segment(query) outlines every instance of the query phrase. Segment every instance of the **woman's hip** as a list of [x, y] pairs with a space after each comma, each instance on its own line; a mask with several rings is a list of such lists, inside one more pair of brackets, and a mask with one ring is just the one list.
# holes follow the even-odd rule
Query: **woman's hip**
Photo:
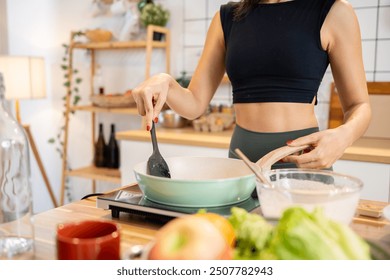
[[[229, 158], [239, 158], [234, 151], [237, 147], [253, 162], [255, 162], [268, 153], [273, 150], [286, 145], [286, 142], [300, 137], [314, 133], [319, 131], [319, 127], [315, 127], [304, 129], [291, 131], [281, 132], [253, 132], [236, 125], [231, 139], [229, 150]], [[293, 168], [297, 166], [292, 163], [276, 163], [272, 168]]]

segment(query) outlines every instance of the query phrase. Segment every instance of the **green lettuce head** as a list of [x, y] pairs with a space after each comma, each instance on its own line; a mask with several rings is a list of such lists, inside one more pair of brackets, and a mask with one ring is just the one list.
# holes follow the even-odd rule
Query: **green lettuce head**
[[370, 259], [370, 254], [369, 245], [349, 227], [331, 220], [325, 217], [321, 208], [316, 208], [312, 214], [299, 207], [294, 207], [286, 210], [274, 230], [274, 234], [269, 244], [268, 250], [279, 259], [312, 260], [363, 259], [365, 260]]

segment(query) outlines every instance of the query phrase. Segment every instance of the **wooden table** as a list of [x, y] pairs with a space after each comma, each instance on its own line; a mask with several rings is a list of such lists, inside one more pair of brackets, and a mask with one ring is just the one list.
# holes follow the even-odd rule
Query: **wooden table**
[[[128, 214], [121, 212], [119, 220], [111, 218], [111, 211], [102, 209], [96, 207], [96, 197], [91, 197], [83, 200], [78, 201], [35, 215], [34, 218], [36, 242], [36, 258], [45, 260], [56, 259], [55, 234], [56, 226], [60, 223], [78, 221], [89, 219], [96, 219], [113, 220], [119, 224], [121, 228], [121, 248], [122, 258], [126, 258], [126, 253], [133, 245], [143, 245], [153, 240], [155, 233], [163, 224], [154, 223], [149, 220], [145, 220], [141, 218], [137, 218]], [[356, 216], [351, 226], [358, 234], [367, 239], [384, 242], [390, 246], [390, 222], [382, 218], [373, 218], [361, 216]], [[380, 207], [384, 207], [388, 203], [369, 201], [360, 201], [362, 203]], [[139, 188], [134, 184], [134, 191]]]

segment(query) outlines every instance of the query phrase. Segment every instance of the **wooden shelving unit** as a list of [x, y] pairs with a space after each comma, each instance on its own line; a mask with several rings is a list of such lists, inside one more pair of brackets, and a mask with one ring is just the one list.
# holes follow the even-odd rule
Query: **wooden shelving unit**
[[[72, 47], [75, 49], [82, 49], [107, 50], [119, 49], [138, 48], [146, 48], [147, 45], [148, 47], [148, 42], [144, 41], [130, 41], [128, 42], [104, 42], [98, 43], [94, 42], [92, 43], [73, 43]], [[153, 48], [166, 48], [167, 46], [167, 42], [152, 41], [150, 44]]]
[[[98, 180], [121, 184], [121, 178], [119, 169], [98, 168], [92, 165], [71, 170], [67, 170], [67, 153], [69, 133], [69, 113], [75, 111], [83, 111], [91, 114], [91, 129], [92, 141], [91, 146], [94, 154], [94, 143], [96, 132], [96, 114], [100, 113], [123, 114], [138, 115], [137, 108], [104, 108], [91, 105], [71, 106], [70, 101], [72, 83], [68, 88], [68, 92], [66, 100], [65, 125], [62, 165], [61, 191], [60, 200], [60, 205], [64, 205], [65, 191], [65, 184], [67, 176], [79, 177], [83, 178], [92, 179], [92, 193], [96, 192], [96, 181]], [[147, 35], [145, 41], [113, 42], [102, 42], [80, 43], [73, 40], [75, 33], [72, 32], [69, 47], [68, 71], [69, 81], [72, 81], [73, 67], [73, 52], [76, 50], [89, 50], [91, 57], [91, 77], [93, 77], [96, 66], [95, 61], [95, 51], [133, 49], [145, 49], [146, 54], [145, 69], [145, 79], [150, 78], [151, 60], [153, 49], [165, 49], [166, 67], [166, 73], [170, 73], [170, 32], [167, 28], [151, 25], [147, 26]], [[153, 34], [156, 32], [164, 33], [165, 41], [153, 41]], [[91, 78], [90, 85], [92, 95], [93, 93], [93, 82]]]
[[137, 108], [107, 108], [99, 107], [91, 105], [83, 105], [81, 106], [72, 106], [70, 107], [70, 111], [83, 111], [97, 113], [104, 113], [121, 114], [136, 115], [139, 113], [138, 112]]
[[92, 165], [93, 166], [89, 166], [73, 170], [67, 170], [65, 175], [69, 176], [80, 177], [88, 179], [99, 180], [120, 184], [121, 182], [121, 178], [120, 171], [117, 169], [102, 168], [98, 168]]

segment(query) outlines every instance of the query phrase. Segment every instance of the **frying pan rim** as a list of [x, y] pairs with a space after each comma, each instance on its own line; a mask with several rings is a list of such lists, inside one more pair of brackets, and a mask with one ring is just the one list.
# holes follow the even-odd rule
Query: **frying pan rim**
[[[157, 179], [163, 181], [173, 181], [178, 183], [182, 183], [186, 182], [191, 181], [192, 184], [196, 184], [213, 183], [220, 182], [235, 181], [239, 179], [248, 179], [252, 177], [255, 178], [255, 174], [248, 168], [248, 174], [246, 175], [231, 177], [226, 178], [206, 179], [182, 179], [168, 178], [150, 175], [145, 172], [141, 172], [137, 171], [137, 167], [146, 166], [147, 161], [143, 161], [138, 163], [134, 165], [133, 170], [137, 175], [141, 175], [153, 179]], [[173, 157], [169, 157], [165, 158], [168, 162], [171, 159], [181, 158], [185, 158], [189, 159], [193, 158], [200, 159], [198, 158], [205, 159], [215, 159], [227, 161], [241, 161], [245, 165], [241, 159], [229, 158], [218, 157], [198, 156], [177, 156]]]

